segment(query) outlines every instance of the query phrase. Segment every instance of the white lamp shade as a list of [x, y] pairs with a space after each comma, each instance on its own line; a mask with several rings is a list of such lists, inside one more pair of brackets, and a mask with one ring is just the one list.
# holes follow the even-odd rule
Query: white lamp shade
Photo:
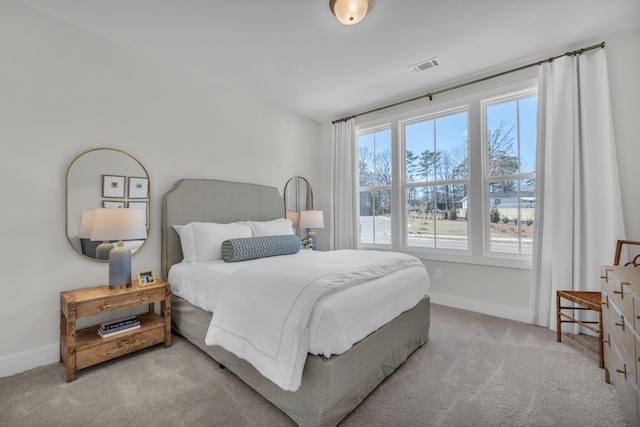
[[298, 228], [299, 226], [299, 212], [293, 211], [288, 210], [286, 213], [286, 218], [292, 221], [292, 227], [294, 228]]
[[310, 228], [317, 229], [324, 228], [324, 222], [323, 211], [315, 210], [309, 210], [300, 212], [300, 228]]
[[90, 239], [92, 230], [94, 218], [94, 210], [90, 209], [86, 209], [88, 210], [83, 210], [81, 220], [80, 226], [79, 237], [85, 239]]
[[331, 10], [340, 22], [346, 25], [353, 25], [359, 23], [365, 16], [371, 6], [371, 0], [330, 0], [330, 6]]
[[140, 209], [126, 208], [103, 208], [94, 210], [94, 216], [93, 227], [90, 239], [96, 241], [125, 240], [144, 239], [147, 237], [145, 212]]

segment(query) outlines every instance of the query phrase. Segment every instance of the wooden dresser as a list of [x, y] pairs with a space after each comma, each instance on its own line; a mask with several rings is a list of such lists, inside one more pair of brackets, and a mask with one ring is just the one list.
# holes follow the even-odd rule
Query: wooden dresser
[[634, 427], [639, 425], [640, 390], [638, 386], [640, 378], [640, 268], [629, 266], [603, 266], [601, 277], [602, 290], [603, 332], [605, 375], [605, 381], [614, 385], [629, 417]]

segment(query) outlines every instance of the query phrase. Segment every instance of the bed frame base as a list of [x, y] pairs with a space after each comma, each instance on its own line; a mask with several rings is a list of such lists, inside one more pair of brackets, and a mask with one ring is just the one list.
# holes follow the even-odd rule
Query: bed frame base
[[301, 387], [295, 392], [283, 390], [260, 374], [252, 365], [219, 347], [205, 345], [204, 340], [212, 314], [191, 305], [180, 297], [172, 296], [172, 318], [175, 330], [218, 362], [222, 368], [226, 367], [246, 383], [284, 412], [301, 426], [335, 426], [355, 408], [389, 375], [404, 362], [417, 349], [428, 341], [430, 303], [428, 295], [415, 307], [401, 315], [356, 344], [348, 352], [328, 358], [309, 354], [304, 368]]

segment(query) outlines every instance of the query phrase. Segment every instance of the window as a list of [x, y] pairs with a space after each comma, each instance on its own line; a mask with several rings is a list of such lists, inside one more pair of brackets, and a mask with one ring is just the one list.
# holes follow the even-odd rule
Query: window
[[468, 249], [468, 226], [463, 217], [458, 217], [466, 198], [469, 174], [468, 125], [468, 115], [466, 111], [439, 114], [402, 123], [406, 156], [405, 163], [405, 187], [407, 207], [406, 233], [406, 246], [413, 247]]
[[535, 195], [536, 140], [537, 128], [537, 97], [529, 94], [497, 98], [483, 103], [486, 130], [484, 145], [486, 149], [486, 181], [489, 204], [492, 208], [489, 217], [490, 251], [494, 252], [532, 254]]
[[359, 242], [362, 247], [385, 247], [432, 259], [525, 267], [530, 266], [533, 243], [536, 171], [537, 94], [536, 81], [530, 80], [504, 88], [440, 103], [432, 102], [422, 108], [356, 126], [358, 150]]
[[364, 134], [358, 137], [359, 203], [360, 243], [391, 245], [391, 231], [390, 227], [391, 207], [392, 164], [391, 145], [391, 132], [389, 128]]

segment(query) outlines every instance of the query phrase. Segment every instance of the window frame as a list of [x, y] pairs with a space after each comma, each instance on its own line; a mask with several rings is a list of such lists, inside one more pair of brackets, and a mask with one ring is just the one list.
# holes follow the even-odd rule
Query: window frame
[[[484, 97], [480, 100], [482, 149], [482, 155], [483, 200], [486, 204], [483, 210], [485, 216], [484, 224], [490, 224], [489, 218], [491, 209], [490, 202], [489, 184], [492, 182], [510, 180], [520, 181], [529, 178], [533, 178], [538, 183], [536, 166], [536, 172], [520, 173], [520, 143], [518, 146], [519, 171], [514, 174], [497, 175], [491, 176], [488, 171], [489, 163], [487, 158], [488, 154], [487, 127], [487, 111], [488, 107], [512, 101], [516, 101], [533, 96], [538, 96], [537, 83], [537, 78], [535, 87], [527, 87], [517, 90], [504, 92], [502, 95], [497, 95], [488, 97]], [[483, 238], [484, 246], [483, 253], [486, 258], [504, 258], [510, 260], [529, 259], [530, 261], [533, 255], [527, 254], [513, 254], [491, 250], [491, 236], [490, 227], [483, 227], [484, 234]], [[520, 137], [520, 133], [518, 128], [518, 140]], [[536, 140], [536, 145], [539, 140], [537, 135]], [[523, 243], [519, 240], [519, 246]]]
[[[356, 150], [356, 200], [356, 218], [357, 230], [361, 231], [359, 216], [360, 218], [360, 207], [361, 193], [365, 192], [386, 191], [390, 191], [392, 200], [391, 207], [391, 216], [393, 217], [394, 208], [393, 197], [393, 185], [395, 178], [394, 171], [395, 171], [393, 143], [393, 130], [388, 126], [383, 125], [373, 127], [361, 132], [356, 132], [356, 143], [357, 145], [358, 138], [363, 135], [373, 134], [387, 130], [391, 131], [391, 163], [392, 175], [391, 184], [387, 185], [376, 185], [360, 186], [359, 159], [360, 159], [359, 150]], [[359, 247], [365, 246], [366, 247], [384, 249], [391, 249], [393, 246], [393, 240], [391, 244], [375, 243], [359, 243], [359, 237], [357, 243]], [[376, 150], [374, 149], [373, 158], [374, 156], [374, 164], [376, 157]], [[375, 233], [375, 218], [374, 221], [373, 228]], [[394, 233], [392, 233], [391, 238], [393, 238]]]
[[[488, 195], [486, 134], [486, 125], [484, 107], [487, 100], [506, 99], [511, 96], [529, 92], [537, 96], [538, 79], [529, 77], [513, 83], [500, 85], [490, 89], [470, 91], [466, 95], [445, 97], [441, 100], [425, 101], [416, 107], [385, 116], [381, 116], [356, 124], [355, 131], [356, 156], [355, 163], [357, 207], [354, 220], [358, 230], [360, 225], [360, 194], [363, 189], [359, 185], [359, 171], [358, 167], [359, 151], [358, 138], [362, 135], [387, 128], [391, 130], [392, 157], [391, 210], [391, 245], [366, 243], [357, 242], [358, 248], [367, 249], [392, 250], [410, 254], [422, 259], [525, 269], [530, 269], [532, 265], [532, 254], [513, 254], [489, 251], [490, 245], [489, 217], [490, 211]], [[468, 211], [468, 250], [462, 250], [439, 248], [424, 248], [408, 245], [406, 191], [416, 183], [406, 183], [406, 151], [404, 147], [403, 123], [415, 122], [421, 118], [443, 116], [447, 111], [468, 111], [468, 149], [469, 173], [467, 179]]]

